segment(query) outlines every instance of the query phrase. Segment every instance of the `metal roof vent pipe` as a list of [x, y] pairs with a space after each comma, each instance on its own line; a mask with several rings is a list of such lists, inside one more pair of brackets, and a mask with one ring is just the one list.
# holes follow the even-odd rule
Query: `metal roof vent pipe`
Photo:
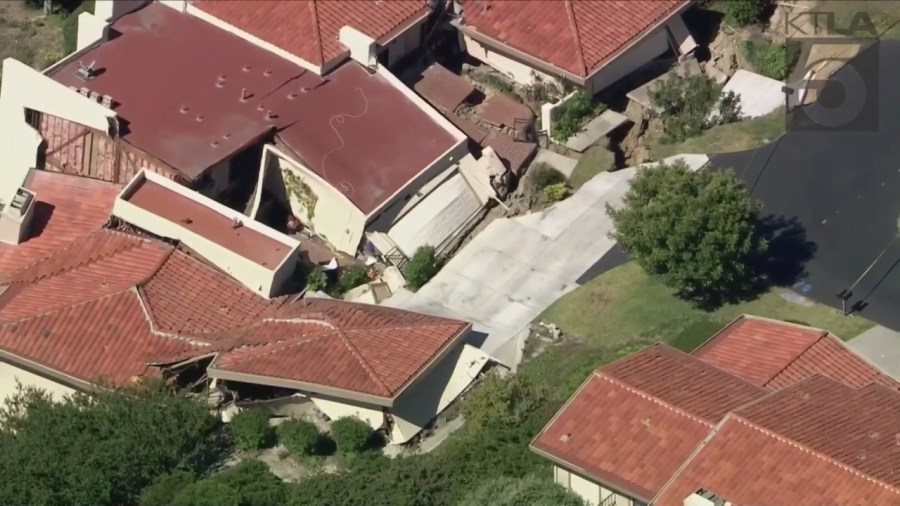
[[2, 207], [2, 212], [0, 212], [0, 242], [15, 245], [19, 244], [28, 238], [31, 232], [31, 228], [33, 219], [35, 194], [27, 189], [19, 187], [16, 191], [12, 198], [11, 202]]

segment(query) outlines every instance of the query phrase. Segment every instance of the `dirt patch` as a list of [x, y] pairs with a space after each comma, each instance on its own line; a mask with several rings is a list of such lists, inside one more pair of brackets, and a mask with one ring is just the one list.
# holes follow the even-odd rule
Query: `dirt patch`
[[64, 56], [62, 45], [62, 27], [64, 16], [57, 14], [45, 16], [42, 11], [28, 8], [24, 1], [6, 1], [0, 3], [0, 58], [12, 57], [41, 71]]

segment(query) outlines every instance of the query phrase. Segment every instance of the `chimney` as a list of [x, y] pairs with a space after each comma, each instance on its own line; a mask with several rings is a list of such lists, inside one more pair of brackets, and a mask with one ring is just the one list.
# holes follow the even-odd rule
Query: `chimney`
[[339, 40], [350, 52], [350, 58], [363, 65], [372, 68], [377, 67], [376, 50], [376, 45], [374, 39], [349, 26], [344, 26], [340, 29], [339, 36]]
[[0, 212], [0, 242], [15, 245], [19, 244], [28, 238], [31, 231], [31, 227], [33, 218], [35, 193], [21, 187], [16, 190], [11, 202], [7, 203]]

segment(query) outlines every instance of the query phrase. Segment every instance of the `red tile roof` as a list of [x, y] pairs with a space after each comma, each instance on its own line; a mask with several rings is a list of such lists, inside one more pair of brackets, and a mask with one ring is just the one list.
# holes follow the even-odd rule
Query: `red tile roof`
[[695, 358], [664, 345], [656, 345], [597, 370], [535, 439], [532, 446], [539, 451], [598, 480], [648, 501], [656, 494], [727, 411], [766, 395], [766, 391], [719, 370]]
[[452, 72], [438, 63], [433, 63], [421, 73], [414, 84], [415, 91], [431, 104], [446, 113], [452, 113], [474, 92], [475, 88], [473, 84], [463, 77]]
[[485, 100], [485, 101], [480, 107], [477, 113], [480, 118], [492, 125], [499, 127], [505, 127], [514, 128], [519, 126], [519, 121], [523, 124], [534, 122], [534, 113], [528, 106], [505, 95], [501, 94], [496, 94]]
[[44, 171], [33, 171], [25, 185], [30, 190], [36, 194], [31, 236], [19, 245], [9, 245], [0, 243], [0, 279], [5, 278], [46, 256], [76, 239], [97, 229], [107, 222], [115, 198], [121, 189], [120, 185]]
[[384, 41], [427, 15], [429, 10], [425, 0], [355, 0], [351, 2], [304, 0], [257, 0], [253, 1], [211, 0], [199, 0], [192, 3], [194, 7], [262, 40], [315, 65], [320, 66], [344, 55], [348, 50], [339, 42], [339, 31], [344, 26], [351, 26], [378, 41]]
[[579, 77], [587, 77], [606, 64], [644, 34], [690, 2], [686, 0], [612, 0], [596, 1], [522, 0], [513, 2], [497, 0], [462, 0], [463, 31], [480, 34]]
[[[127, 383], [132, 377], [159, 374], [152, 364], [165, 364], [218, 352], [216, 367], [392, 398], [439, 354], [457, 342], [468, 323], [387, 308], [336, 301], [318, 300], [291, 302], [286, 297], [266, 301], [212, 266], [162, 241], [98, 227], [92, 231], [85, 231], [36, 262], [33, 257], [22, 269], [5, 277], [0, 288], [0, 350], [83, 381], [103, 380], [117, 384]], [[79, 208], [80, 199], [72, 202], [47, 190], [40, 197], [58, 203], [47, 228], [54, 227], [56, 216], [64, 220]], [[58, 184], [57, 191], [67, 191], [72, 185]], [[52, 178], [78, 179], [73, 176], [52, 174]], [[76, 192], [73, 196], [88, 199], [92, 196]], [[111, 203], [116, 194], [106, 195]]]
[[790, 323], [751, 316], [741, 316], [692, 353], [708, 363], [738, 375], [753, 383], [774, 390], [780, 389], [816, 374], [821, 374], [841, 381], [857, 388], [876, 381], [900, 390], [900, 384], [860, 357], [834, 336], [823, 330]]
[[674, 478], [652, 504], [662, 506], [683, 506], [685, 498], [702, 488], [736, 505], [751, 505], [762, 504], [776, 506], [803, 505], [879, 505], [900, 504], [900, 491], [849, 469], [841, 463], [818, 454], [767, 430], [762, 429], [736, 416], [729, 415], [712, 437]]
[[877, 383], [857, 390], [835, 380], [819, 376], [815, 376], [735, 411], [737, 415], [752, 423], [824, 455], [874, 479], [900, 488], [900, 414], [900, 393]]

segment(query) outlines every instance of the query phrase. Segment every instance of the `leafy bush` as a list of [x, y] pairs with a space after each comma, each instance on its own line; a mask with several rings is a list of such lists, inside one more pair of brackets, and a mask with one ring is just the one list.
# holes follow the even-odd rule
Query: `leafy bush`
[[579, 91], [566, 102], [561, 111], [553, 123], [551, 131], [553, 139], [558, 142], [563, 143], [573, 136], [580, 132], [585, 123], [604, 112], [606, 108], [603, 104], [595, 102], [592, 97], [583, 91]]
[[263, 448], [269, 446], [272, 442], [273, 431], [269, 423], [269, 415], [259, 410], [248, 409], [239, 413], [233, 417], [230, 423], [230, 428], [236, 444], [239, 449], [247, 451]]
[[195, 482], [196, 478], [192, 473], [185, 471], [177, 471], [173, 473], [164, 475], [158, 478], [148, 487], [143, 492], [139, 501], [140, 506], [170, 506], [177, 495], [186, 488]]
[[467, 400], [462, 406], [462, 413], [467, 423], [477, 427], [485, 427], [489, 428], [497, 424], [512, 427], [519, 425], [542, 403], [543, 394], [540, 388], [532, 381], [524, 376], [518, 375], [503, 377], [497, 374], [489, 374], [480, 386], [474, 389]]
[[307, 290], [311, 292], [316, 291], [326, 291], [329, 283], [327, 275], [319, 266], [314, 266], [307, 275], [306, 284]]
[[338, 450], [343, 454], [354, 454], [362, 452], [370, 448], [374, 441], [374, 431], [367, 423], [356, 417], [343, 417], [332, 422], [331, 431], [331, 436], [337, 445]]
[[349, 265], [351, 266], [342, 267], [338, 279], [338, 289], [340, 293], [344, 293], [369, 281], [367, 271], [364, 267], [357, 265]]
[[759, 204], [752, 200], [744, 184], [730, 171], [692, 171], [682, 162], [670, 166], [660, 165], [639, 171], [633, 180], [620, 209], [606, 208], [616, 229], [612, 236], [649, 274], [658, 275], [682, 297], [702, 307], [712, 307], [750, 292], [758, 286], [758, 275], [752, 268], [768, 247], [759, 227]]
[[759, 23], [763, 20], [763, 16], [770, 4], [770, 0], [729, 0], [718, 3], [722, 6], [725, 16], [725, 22], [736, 27], [741, 27], [753, 24]]
[[236, 490], [226, 484], [216, 480], [210, 479], [206, 479], [195, 483], [189, 486], [180, 492], [171, 503], [171, 506], [242, 506], [239, 501], [238, 494]]
[[542, 162], [540, 162], [529, 168], [528, 173], [528, 181], [531, 186], [539, 191], [549, 186], [560, 183], [565, 183], [567, 179], [563, 173], [551, 166]]
[[584, 502], [580, 497], [549, 480], [543, 479], [533, 475], [524, 477], [504, 477], [492, 480], [486, 480], [483, 484], [466, 496], [459, 506], [480, 506], [489, 504], [493, 506], [518, 506], [522, 505], [535, 506], [584, 506]]
[[282, 506], [287, 500], [287, 487], [283, 481], [272, 473], [266, 464], [258, 460], [247, 460], [208, 479], [225, 485], [235, 492], [239, 506]]
[[693, 75], [683, 78], [672, 72], [667, 79], [661, 80], [650, 92], [651, 102], [656, 109], [660, 110], [666, 137], [669, 142], [681, 142], [690, 137], [695, 137], [712, 126], [737, 121], [741, 116], [740, 105], [737, 97], [732, 91], [722, 96], [721, 88], [710, 78], [702, 74]]
[[441, 265], [434, 246], [423, 246], [418, 248], [407, 264], [404, 269], [404, 275], [408, 286], [414, 290], [418, 289], [425, 285], [429, 280], [435, 276], [440, 269]]
[[784, 44], [759, 43], [747, 40], [742, 42], [739, 47], [741, 51], [756, 71], [768, 77], [778, 80], [785, 80], [799, 60], [801, 50], [798, 41], [790, 41]]
[[283, 423], [277, 427], [277, 432], [279, 441], [287, 450], [296, 455], [311, 455], [317, 453], [321, 436], [319, 429], [314, 423], [304, 420], [290, 420]]
[[67, 55], [75, 51], [77, 46], [78, 22], [78, 17], [81, 13], [86, 12], [94, 13], [94, 0], [85, 0], [65, 18], [62, 29], [63, 43], [63, 50]]
[[557, 202], [563, 200], [567, 196], [568, 190], [567, 186], [563, 183], [558, 183], [545, 187], [543, 190], [544, 195], [548, 202], [552, 203]]
[[156, 479], [179, 468], [201, 473], [225, 451], [220, 436], [221, 423], [201, 404], [176, 394], [159, 382], [150, 382], [137, 388], [101, 390], [91, 394], [77, 393], [68, 398], [68, 402], [55, 404], [43, 390], [23, 389], [9, 398], [0, 413], [0, 475], [16, 479], [0, 479], [0, 504], [12, 505], [63, 504], [69, 506], [106, 506], [137, 503], [141, 492]]

